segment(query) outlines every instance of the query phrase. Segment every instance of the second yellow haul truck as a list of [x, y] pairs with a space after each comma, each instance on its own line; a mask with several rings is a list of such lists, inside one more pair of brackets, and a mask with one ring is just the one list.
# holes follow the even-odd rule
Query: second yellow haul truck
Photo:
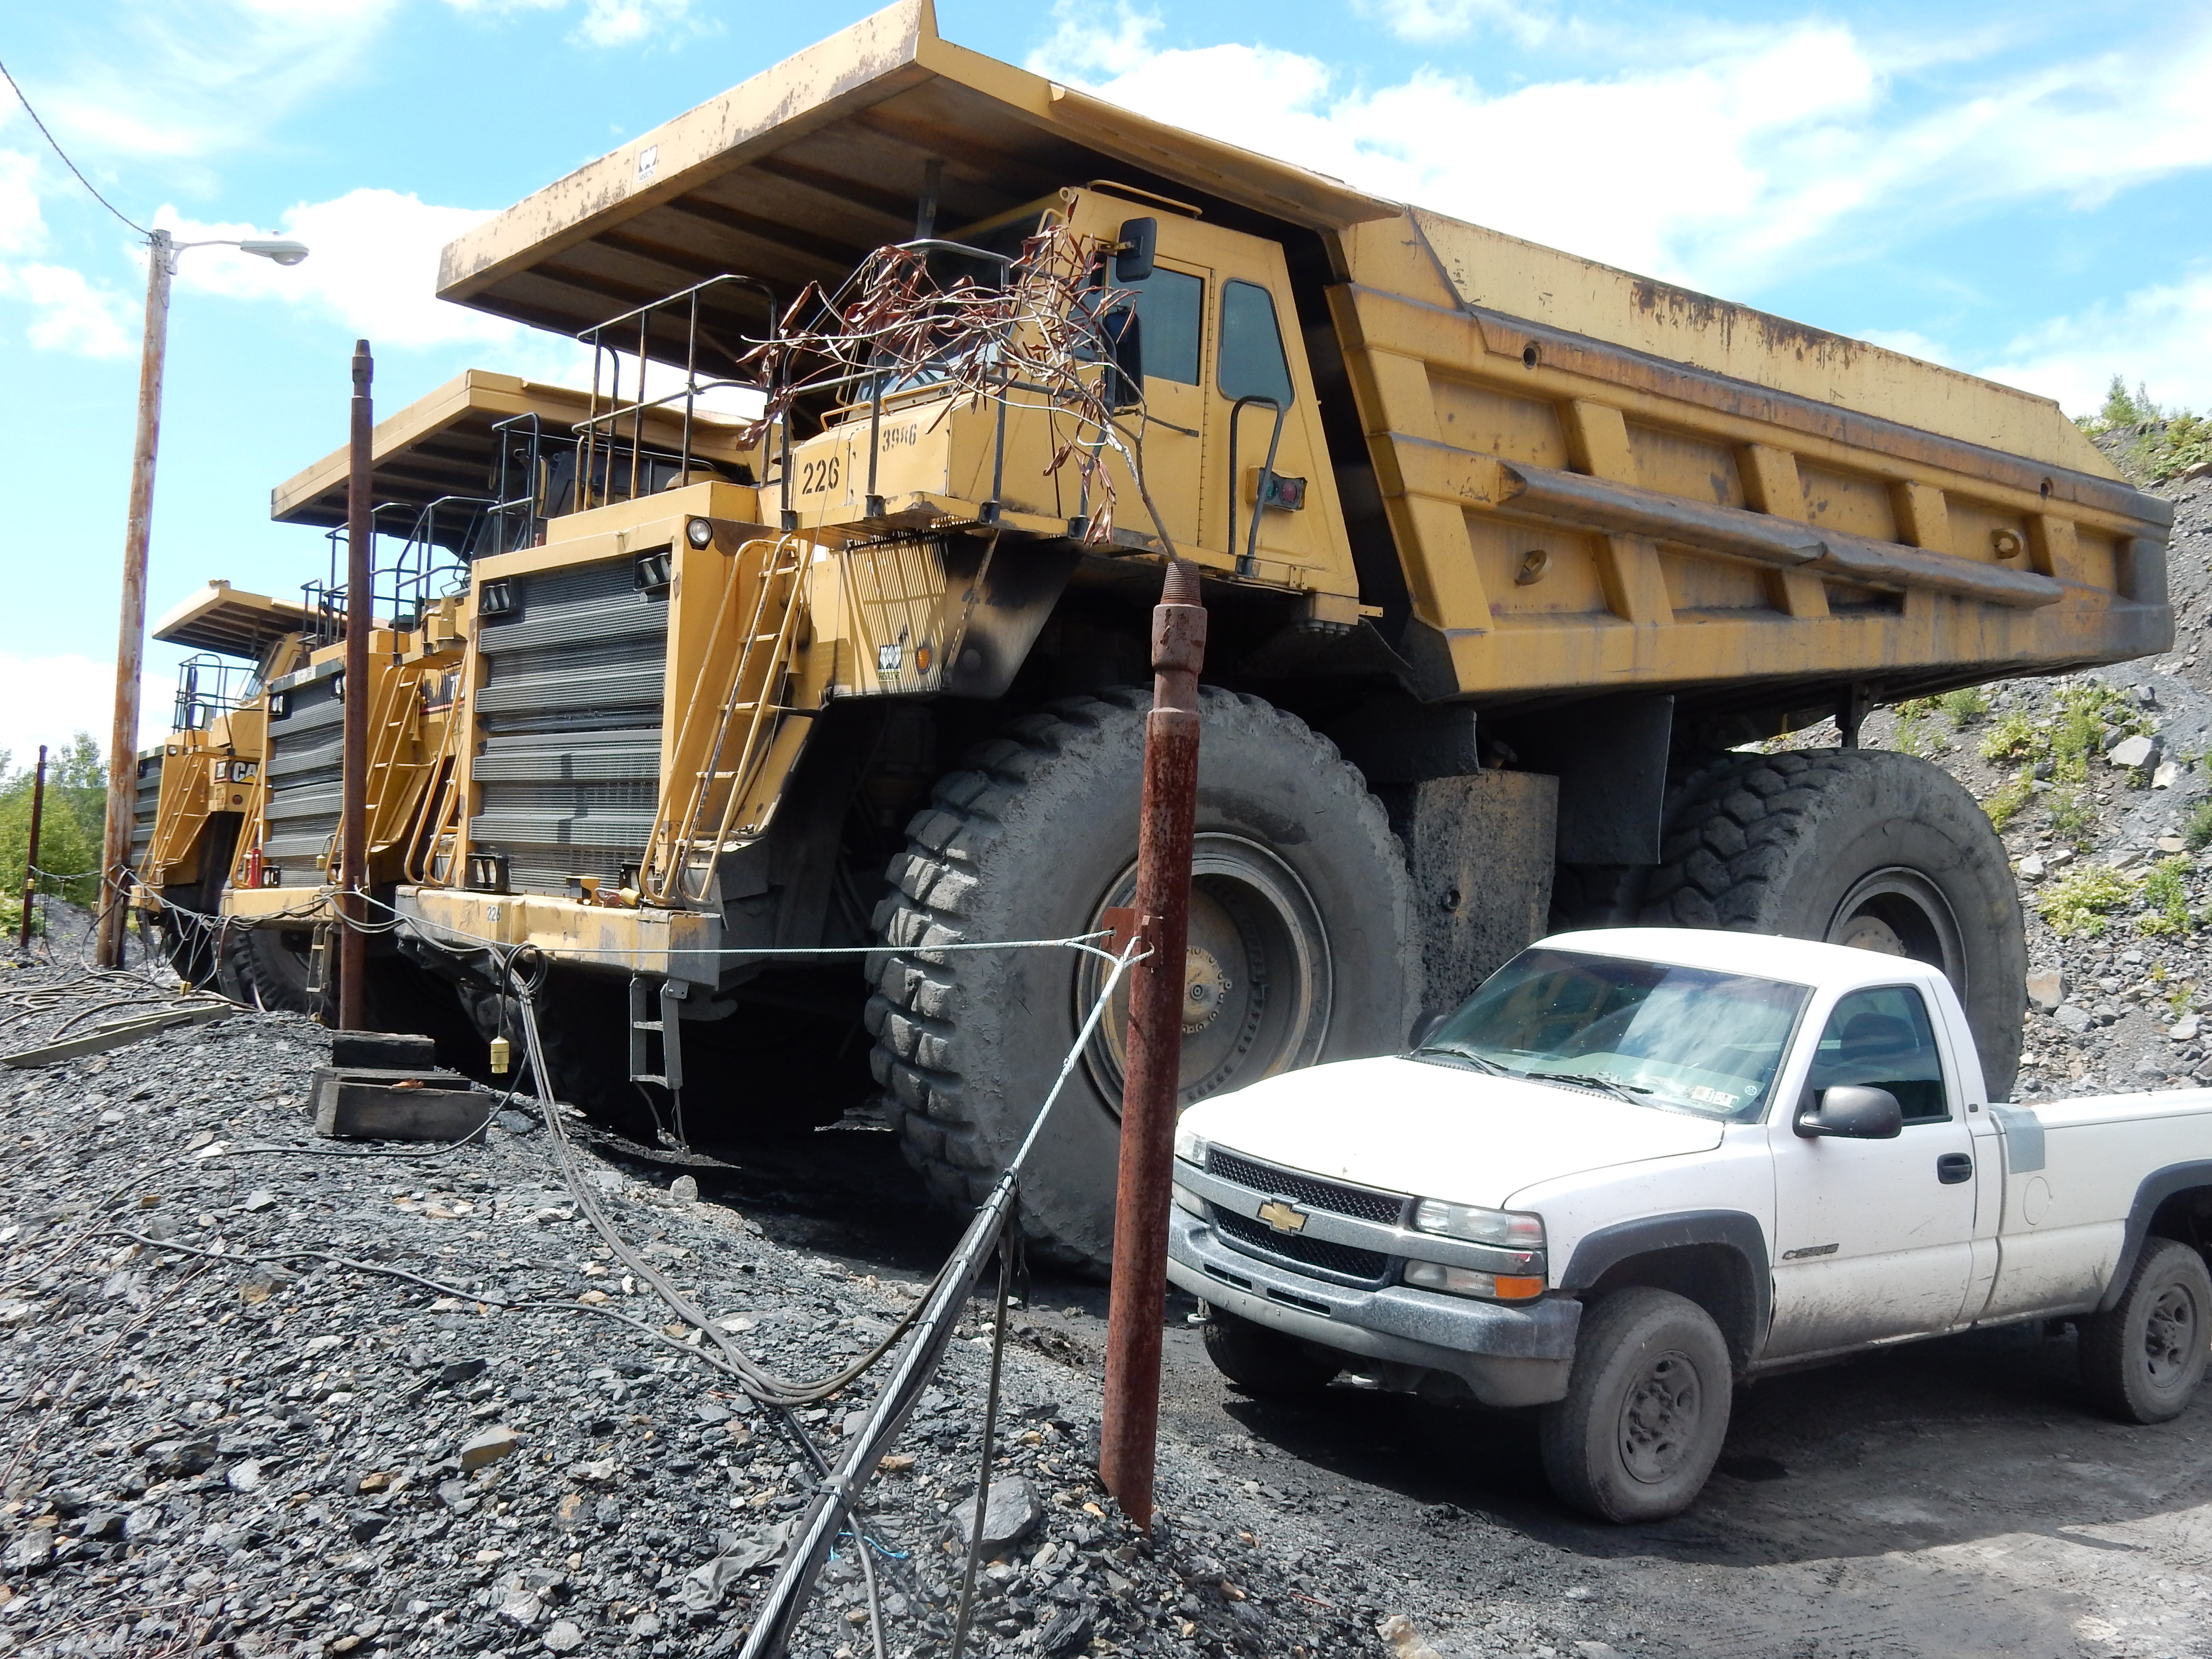
[[[1097, 930], [1132, 892], [1148, 619], [1169, 548], [1201, 567], [1211, 617], [1183, 1068], [1188, 1099], [1320, 1060], [1390, 1050], [1549, 921], [1637, 919], [1836, 939], [1939, 963], [1962, 994], [1996, 1090], [2009, 1085], [2024, 1005], [2021, 914], [2000, 844], [1975, 802], [1935, 766], [1855, 744], [1867, 706], [1992, 678], [2136, 657], [2168, 643], [2165, 504], [2128, 487], [2051, 402], [1465, 224], [1136, 116], [942, 40], [926, 3], [877, 15], [553, 184], [445, 250], [444, 297], [629, 352], [629, 385], [595, 398], [572, 501], [535, 543], [473, 562], [451, 833], [392, 902], [449, 942], [531, 943], [545, 957], [560, 1087], [599, 1111], [746, 1125], [835, 1113], [859, 1095], [864, 1059], [918, 1169], [952, 1202], [978, 1194], [1048, 1087], [1099, 975], [1069, 951], [943, 953], [934, 945], [1055, 938]], [[1023, 251], [1083, 249], [1097, 302], [1115, 308], [1111, 443], [1069, 386], [1009, 386], [1019, 331], [922, 363], [885, 347], [885, 270], [945, 311], [1022, 288]], [[1066, 1256], [1101, 1260], [1110, 1244], [1120, 1048], [1112, 1019], [1091, 1046], [1024, 1191], [1025, 1222]], [[772, 414], [754, 449], [615, 494], [640, 352], [683, 386], [757, 379]], [[492, 1034], [514, 1015], [491, 964], [415, 946]], [[1771, 757], [1741, 747], [1834, 715], [1844, 746]], [[853, 1068], [845, 1080], [785, 1060], [827, 1053]], [[1108, 452], [1097, 470], [1068, 461], [1070, 437]], [[733, 955], [877, 945], [868, 957]], [[1119, 451], [1141, 449], [1148, 509]]]

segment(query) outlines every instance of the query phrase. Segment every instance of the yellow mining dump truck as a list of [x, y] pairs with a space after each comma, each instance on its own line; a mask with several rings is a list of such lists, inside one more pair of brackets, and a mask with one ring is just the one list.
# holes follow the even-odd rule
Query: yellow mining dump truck
[[[472, 369], [377, 424], [371, 447], [374, 536], [367, 839], [370, 888], [386, 898], [398, 884], [446, 880], [459, 833], [459, 769], [465, 726], [453, 720], [462, 670], [469, 562], [533, 545], [544, 537], [549, 513], [574, 501], [578, 445], [572, 428], [588, 413], [589, 393]], [[319, 1008], [337, 963], [328, 945], [332, 875], [338, 858], [347, 596], [337, 583], [348, 507], [349, 453], [342, 448], [272, 490], [271, 517], [330, 532], [330, 574], [307, 585], [302, 649], [289, 672], [267, 678], [265, 781], [239, 829], [232, 879], [221, 895], [222, 985], [236, 999], [301, 1011]], [[377, 1023], [428, 1030], [461, 1060], [480, 1042], [441, 987], [426, 1008], [418, 975], [381, 934], [371, 938], [369, 1013]], [[598, 495], [665, 489], [687, 434], [682, 417], [659, 414], [629, 429], [639, 471], [609, 478], [602, 454]], [[731, 424], [696, 415], [688, 431], [699, 469], [730, 450]]]
[[215, 932], [202, 919], [216, 910], [238, 848], [241, 826], [254, 811], [263, 784], [268, 680], [286, 674], [305, 659], [304, 611], [295, 604], [235, 589], [215, 580], [189, 597], [155, 623], [152, 637], [195, 652], [180, 667], [171, 732], [138, 757], [131, 854], [132, 902], [177, 973], [189, 984], [205, 985], [217, 977]]
[[[774, 421], [750, 465], [612, 503], [587, 487], [538, 545], [475, 561], [459, 766], [465, 804], [441, 878], [398, 886], [399, 908], [455, 935], [538, 945], [549, 959], [561, 1086], [611, 1113], [679, 1073], [690, 1129], [824, 1115], [848, 1103], [863, 1047], [912, 1160], [950, 1200], [972, 1200], [1046, 1091], [1099, 973], [1071, 951], [944, 954], [939, 943], [1055, 938], [1098, 929], [1132, 890], [1147, 622], [1170, 548], [1201, 567], [1211, 616], [1183, 1078], [1191, 1098], [1315, 1060], [1389, 1050], [1548, 922], [1626, 917], [1835, 939], [1942, 963], [1972, 1009], [1993, 1088], [2010, 1083], [2023, 1009], [2021, 915], [1999, 843], [1974, 802], [1932, 765], [1855, 746], [1869, 703], [2154, 652], [2168, 643], [2165, 504], [2128, 487], [2050, 401], [1447, 218], [1134, 115], [942, 40], [926, 3], [877, 15], [552, 184], [446, 248], [441, 295], [631, 355], [581, 428], [622, 471], [624, 436], [638, 397], [638, 354], [684, 388], [756, 378]], [[1090, 384], [1111, 377], [1115, 442], [1049, 395], [991, 381], [1025, 336], [933, 362], [872, 359], [855, 270], [927, 270], [939, 307], [983, 305], [1042, 239], [1091, 250], [1091, 307], [1115, 313]], [[1109, 1243], [1121, 1046], [1113, 1019], [1091, 1046], [1024, 1193], [1028, 1224], [1060, 1251], [1096, 1261]], [[487, 1031], [510, 1018], [495, 974], [438, 957]], [[1744, 747], [1834, 715], [1844, 747], [1772, 757]], [[872, 945], [869, 957], [761, 958], [716, 952]], [[1124, 455], [1139, 448], [1157, 516], [1141, 507]], [[1101, 465], [1050, 465], [1072, 442]]]

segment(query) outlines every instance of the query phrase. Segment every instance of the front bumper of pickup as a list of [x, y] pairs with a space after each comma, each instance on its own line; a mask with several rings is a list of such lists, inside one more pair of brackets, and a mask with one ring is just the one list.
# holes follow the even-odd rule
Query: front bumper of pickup
[[1353, 1289], [1279, 1267], [1228, 1245], [1210, 1223], [1179, 1209], [1170, 1215], [1169, 1278], [1179, 1287], [1215, 1307], [1283, 1333], [1356, 1358], [1387, 1388], [1421, 1393], [1432, 1373], [1456, 1379], [1484, 1405], [1502, 1407], [1543, 1404], [1565, 1397], [1582, 1306], [1571, 1297], [1548, 1297], [1520, 1306], [1481, 1302], [1393, 1285]]

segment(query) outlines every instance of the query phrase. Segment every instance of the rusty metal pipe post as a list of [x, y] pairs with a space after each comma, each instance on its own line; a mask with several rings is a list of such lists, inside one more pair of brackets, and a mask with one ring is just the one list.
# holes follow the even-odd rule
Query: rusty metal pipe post
[[27, 951], [33, 930], [33, 915], [43, 813], [43, 798], [48, 753], [47, 746], [41, 744], [37, 759], [27, 838], [26, 872], [22, 896], [20, 946]]
[[1152, 1526], [1170, 1181], [1178, 1102], [1189, 896], [1200, 749], [1198, 678], [1203, 661], [1207, 622], [1194, 565], [1172, 561], [1152, 627], [1156, 702], [1147, 716], [1135, 910], [1146, 955], [1133, 967], [1129, 1000], [1100, 1470], [1104, 1485], [1138, 1527]]
[[106, 968], [122, 966], [131, 838], [137, 791], [137, 738], [145, 621], [147, 569], [174, 250], [168, 232], [156, 229], [149, 235], [149, 263], [138, 403], [119, 608], [116, 683], [108, 766], [108, 785], [96, 936], [96, 962]]
[[365, 1030], [365, 909], [368, 759], [370, 733], [369, 637], [374, 624], [373, 560], [373, 362], [368, 340], [360, 340], [353, 355], [348, 529], [348, 555], [339, 871], [336, 872], [340, 918], [337, 1028], [343, 1030]]

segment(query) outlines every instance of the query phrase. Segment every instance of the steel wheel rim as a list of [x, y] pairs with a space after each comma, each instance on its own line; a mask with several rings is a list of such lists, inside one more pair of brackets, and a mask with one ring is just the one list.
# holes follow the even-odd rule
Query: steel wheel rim
[[1626, 1392], [1620, 1411], [1618, 1437], [1620, 1462], [1632, 1478], [1648, 1485], [1662, 1484], [1677, 1474], [1692, 1454], [1704, 1407], [1702, 1388], [1694, 1362], [1681, 1351], [1668, 1350], [1650, 1358]]
[[[1270, 850], [1244, 836], [1206, 831], [1194, 836], [1181, 1104], [1314, 1062], [1326, 1037], [1333, 1002], [1333, 965], [1319, 908], [1297, 872]], [[1087, 1073], [1109, 1107], [1118, 1112], [1122, 1087], [1128, 984], [1125, 975], [1084, 1055]], [[1086, 955], [1076, 975], [1074, 1012], [1079, 1024], [1086, 1016], [1107, 976], [1106, 963]], [[1136, 871], [1133, 861], [1109, 886], [1093, 909], [1091, 929], [1103, 929], [1105, 911], [1133, 904]]]
[[2185, 1285], [2173, 1284], [2163, 1287], [2149, 1305], [2144, 1326], [2144, 1354], [2147, 1376], [2154, 1388], [2169, 1392], [2185, 1380], [2192, 1368], [2197, 1344], [2198, 1322], [2196, 1302]]
[[1941, 969], [1962, 1000], [1968, 992], [1968, 971], [1963, 933], [1950, 904], [1940, 888], [1923, 872], [1902, 866], [1872, 872], [1853, 884], [1837, 906], [1824, 937], [1827, 942], [1911, 959]]

